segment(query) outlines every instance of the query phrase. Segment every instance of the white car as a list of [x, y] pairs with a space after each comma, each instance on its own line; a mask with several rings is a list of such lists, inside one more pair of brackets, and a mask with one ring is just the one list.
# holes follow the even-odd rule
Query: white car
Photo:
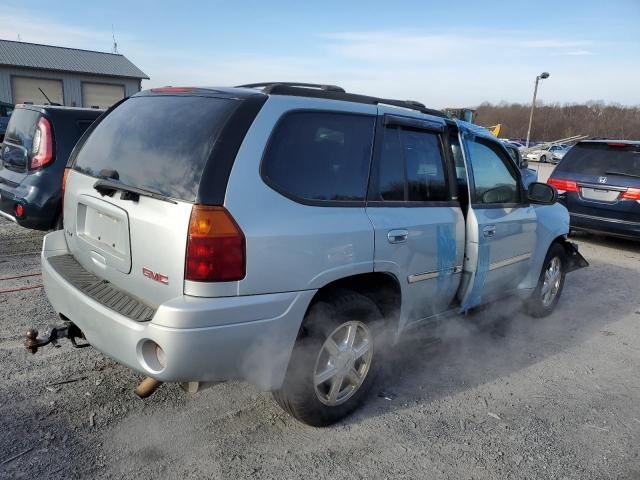
[[553, 163], [557, 163], [562, 160], [566, 153], [570, 150], [571, 146], [562, 144], [560, 145], [554, 145], [548, 149], [552, 155], [552, 159]]
[[534, 161], [544, 163], [548, 162], [553, 163], [557, 163], [564, 157], [565, 153], [569, 150], [570, 146], [564, 145], [558, 144], [560, 145], [553, 145], [546, 149], [539, 149], [528, 152], [523, 156], [530, 161]]
[[550, 151], [542, 149], [537, 149], [539, 150], [534, 150], [526, 153], [524, 156], [527, 160], [532, 161], [544, 163], [550, 161], [554, 155]]

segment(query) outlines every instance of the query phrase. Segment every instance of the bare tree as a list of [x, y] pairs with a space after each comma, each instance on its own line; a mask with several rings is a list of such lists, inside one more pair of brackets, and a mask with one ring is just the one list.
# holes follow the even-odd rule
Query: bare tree
[[[555, 103], [549, 104], [537, 103], [534, 115], [531, 137], [536, 140], [547, 141], [582, 134], [594, 137], [599, 137], [636, 140], [640, 140], [640, 106], [627, 106], [616, 104], [606, 104], [599, 99], [582, 104], [565, 104]], [[495, 105], [486, 102], [478, 106], [475, 121], [478, 125], [489, 126], [500, 123], [504, 126], [500, 136], [513, 139], [526, 137], [530, 105], [504, 102]]]

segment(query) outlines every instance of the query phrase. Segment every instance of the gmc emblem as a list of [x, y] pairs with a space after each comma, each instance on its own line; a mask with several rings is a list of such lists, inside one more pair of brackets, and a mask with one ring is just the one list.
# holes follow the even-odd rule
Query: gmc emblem
[[159, 273], [154, 272], [151, 270], [143, 266], [142, 271], [143, 275], [153, 280], [168, 286], [168, 277]]

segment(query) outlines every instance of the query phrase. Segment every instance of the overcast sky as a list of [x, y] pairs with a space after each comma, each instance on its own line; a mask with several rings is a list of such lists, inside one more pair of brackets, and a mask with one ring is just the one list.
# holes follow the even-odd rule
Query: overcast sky
[[232, 85], [261, 81], [299, 81], [337, 84], [353, 92], [421, 101], [432, 107], [474, 106], [484, 101], [530, 102], [535, 76], [545, 70], [552, 74], [540, 87], [539, 98], [546, 102], [579, 102], [594, 100], [640, 105], [640, 0], [576, 1], [461, 0], [455, 1], [343, 1], [252, 2], [190, 1], [170, 2], [138, 0], [101, 2], [8, 0], [0, 5], [0, 38], [104, 51], [112, 50], [112, 23], [119, 51], [151, 77], [142, 88], [165, 85]]

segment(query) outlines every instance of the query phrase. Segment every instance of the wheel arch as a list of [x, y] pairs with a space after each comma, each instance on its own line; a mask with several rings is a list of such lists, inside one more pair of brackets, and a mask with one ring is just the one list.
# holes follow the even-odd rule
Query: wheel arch
[[307, 312], [317, 302], [341, 290], [350, 290], [364, 295], [376, 304], [385, 320], [386, 326], [391, 331], [395, 331], [399, 325], [402, 298], [402, 294], [400, 284], [396, 276], [388, 272], [369, 272], [367, 273], [357, 274], [341, 278], [330, 282], [320, 288], [313, 297], [307, 309]]

